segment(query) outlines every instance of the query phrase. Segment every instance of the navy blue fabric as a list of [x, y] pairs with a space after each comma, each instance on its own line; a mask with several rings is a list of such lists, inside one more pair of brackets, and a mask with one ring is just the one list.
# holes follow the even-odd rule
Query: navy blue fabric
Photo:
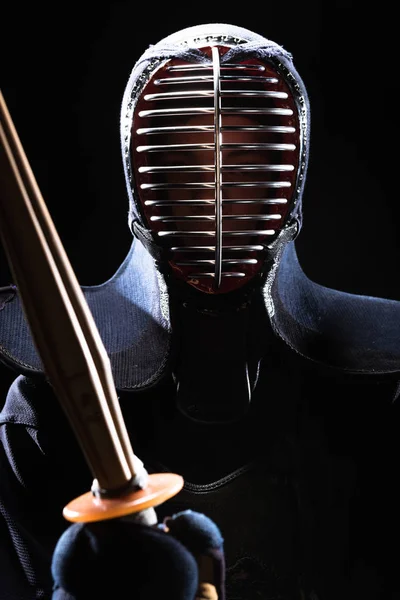
[[63, 534], [57, 544], [53, 555], [51, 569], [54, 585], [52, 600], [88, 600], [92, 598], [108, 600], [112, 598], [150, 600], [157, 600], [161, 598], [173, 598], [177, 600], [193, 600], [198, 586], [197, 564], [194, 557], [178, 540], [159, 529], [134, 523], [128, 519], [114, 519], [109, 521], [87, 524], [73, 524]]
[[[166, 371], [170, 349], [170, 329], [168, 311], [168, 301], [164, 299], [163, 280], [155, 268], [154, 261], [139, 241], [135, 239], [125, 260], [113, 277], [101, 285], [81, 287], [94, 318], [104, 345], [109, 355], [115, 381], [119, 388], [143, 388], [162, 378]], [[22, 309], [18, 296], [6, 291], [0, 294], [0, 359], [18, 372], [23, 372], [29, 375], [43, 375], [43, 368]]]
[[173, 535], [192, 551], [196, 553], [204, 554], [213, 549], [223, 549], [223, 539], [220, 531], [217, 525], [205, 515], [189, 509], [189, 510], [178, 513], [166, 519], [165, 523]]
[[305, 357], [344, 371], [375, 374], [386, 373], [400, 374], [400, 301], [352, 294], [328, 288], [314, 282], [307, 277], [302, 269], [296, 254], [295, 243], [291, 241], [284, 250], [272, 288], [270, 298], [273, 308], [272, 324], [277, 334], [282, 337], [291, 348]]

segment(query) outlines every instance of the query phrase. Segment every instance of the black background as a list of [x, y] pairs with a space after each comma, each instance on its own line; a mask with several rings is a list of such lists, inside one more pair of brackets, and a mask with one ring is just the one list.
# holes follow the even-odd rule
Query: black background
[[[157, 4], [152, 2], [71, 2], [63, 4], [11, 3], [2, 12], [2, 91], [40, 187], [80, 283], [84, 285], [98, 284], [111, 277], [127, 253], [132, 238], [127, 226], [128, 203], [120, 155], [119, 114], [123, 91], [134, 63], [148, 45], [183, 27], [210, 22], [225, 22], [249, 28], [280, 44], [293, 54], [295, 66], [305, 82], [311, 102], [311, 154], [304, 198], [304, 226], [297, 243], [298, 253], [305, 273], [320, 284], [349, 292], [400, 300], [399, 262], [400, 203], [398, 190], [400, 129], [399, 118], [398, 31], [394, 5], [382, 2], [369, 8], [362, 2], [272, 2], [236, 4], [226, 2]], [[11, 281], [7, 263], [0, 250], [0, 286]]]

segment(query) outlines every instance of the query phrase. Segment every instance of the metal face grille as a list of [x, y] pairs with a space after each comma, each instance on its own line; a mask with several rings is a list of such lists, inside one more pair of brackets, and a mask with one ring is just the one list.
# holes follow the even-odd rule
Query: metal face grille
[[214, 294], [230, 292], [244, 285], [260, 271], [265, 260], [265, 248], [279, 233], [293, 204], [300, 161], [300, 129], [298, 109], [290, 87], [276, 66], [252, 58], [240, 63], [221, 65], [220, 57], [228, 48], [214, 46], [202, 49], [211, 57], [208, 64], [194, 64], [175, 59], [160, 67], [146, 85], [136, 107], [132, 126], [131, 147], [132, 166], [144, 222], [154, 233], [159, 243], [168, 250], [170, 266], [176, 276], [203, 292]]

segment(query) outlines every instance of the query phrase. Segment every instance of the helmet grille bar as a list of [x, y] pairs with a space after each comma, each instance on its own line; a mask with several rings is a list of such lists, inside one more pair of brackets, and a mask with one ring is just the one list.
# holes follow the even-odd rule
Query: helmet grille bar
[[[154, 81], [155, 85], [166, 85], [188, 83], [203, 83], [206, 81], [213, 82], [213, 75], [200, 76], [194, 77], [195, 76], [185, 77], [175, 77], [171, 82], [171, 78], [157, 79]], [[220, 75], [220, 80], [223, 81], [246, 82], [259, 82], [261, 78], [263, 82], [274, 83], [278, 82], [278, 78], [262, 78], [259, 76], [242, 76]], [[220, 72], [223, 68], [220, 65]]]
[[[215, 252], [215, 246], [176, 246], [171, 248], [172, 251], [189, 253], [194, 252]], [[229, 250], [230, 252], [234, 252], [238, 251], [241, 252], [245, 249], [247, 251], [263, 251], [263, 245], [257, 245], [235, 246], [228, 246], [224, 245], [222, 250]]]
[[222, 151], [221, 136], [221, 93], [220, 70], [220, 61], [218, 48], [215, 45], [212, 49], [213, 71], [214, 110], [214, 139], [215, 149], [214, 153], [215, 171], [215, 236], [216, 240], [215, 257], [215, 265], [213, 285], [214, 289], [218, 290], [221, 284], [222, 268], [222, 195], [222, 172], [221, 168], [222, 158], [221, 149]]
[[[215, 150], [215, 144], [200, 144], [181, 144], [159, 145], [137, 146], [136, 151], [139, 152], [151, 152], [180, 151], [184, 151], [211, 150]], [[235, 144], [220, 144], [221, 149], [225, 148], [233, 149], [235, 148], [253, 150], [260, 150], [264, 149], [280, 151], [292, 151], [297, 148], [292, 144], [273, 144], [265, 143], [249, 144], [237, 143]]]
[[[187, 64], [173, 65], [169, 66], [169, 71], [172, 72], [179, 71], [177, 72], [207, 70], [212, 70], [212, 65], [204, 63], [205, 64], [196, 64], [198, 65]], [[265, 66], [260, 64], [247, 64], [243, 65], [235, 63], [224, 63], [220, 68], [221, 71], [234, 69], [235, 70], [246, 70], [265, 71]]]
[[[164, 127], [140, 128], [136, 131], [137, 135], [143, 135], [167, 133], [196, 133], [213, 131], [213, 126], [193, 126], [192, 127], [186, 126]], [[292, 127], [266, 126], [260, 126], [247, 126], [225, 127], [221, 126], [221, 132], [234, 131], [254, 131], [263, 132], [286, 133], [294, 133], [296, 129]]]
[[[209, 97], [214, 96], [213, 92], [205, 90], [204, 91], [198, 90], [186, 91], [162, 93], [150, 94], [145, 95], [144, 100], [151, 101], [175, 100], [198, 99], [204, 97]], [[227, 90], [218, 94], [224, 97], [231, 96], [239, 97], [248, 96], [262, 98], [276, 98], [287, 99], [288, 93], [267, 91], [256, 91], [252, 92], [245, 90], [239, 89], [237, 90]], [[205, 78], [205, 81], [209, 81], [209, 78]]]
[[[259, 204], [257, 205], [266, 204], [274, 205], [279, 204], [287, 204], [287, 198], [277, 198], [275, 199], [245, 199], [247, 200], [238, 199], [234, 200], [230, 199], [224, 199], [221, 201], [225, 204]], [[214, 200], [180, 200], [179, 203], [180, 206], [201, 206], [214, 205]], [[177, 203], [166, 200], [162, 200], [156, 201], [145, 201], [145, 206], [154, 206], [175, 207]]]
[[[221, 56], [227, 48], [214, 45], [204, 49], [210, 60], [205, 64], [188, 64], [179, 59], [169, 60], [157, 69], [145, 86], [135, 108], [131, 136], [132, 166], [144, 221], [169, 254], [169, 263], [177, 276], [208, 293], [223, 293], [237, 288], [260, 271], [265, 259], [266, 248], [281, 230], [295, 195], [300, 161], [301, 131], [297, 106], [292, 90], [275, 62], [265, 63], [256, 58], [240, 63], [221, 63]], [[214, 267], [204, 270], [204, 264]]]
[[[214, 108], [210, 107], [188, 108], [183, 107], [183, 108], [158, 109], [148, 110], [144, 110], [139, 113], [140, 117], [153, 116], [167, 117], [174, 116], [189, 116], [203, 114], [214, 114]], [[267, 115], [290, 116], [294, 115], [292, 109], [263, 108], [230, 107], [229, 107], [221, 109], [221, 115], [228, 114], [238, 114]]]

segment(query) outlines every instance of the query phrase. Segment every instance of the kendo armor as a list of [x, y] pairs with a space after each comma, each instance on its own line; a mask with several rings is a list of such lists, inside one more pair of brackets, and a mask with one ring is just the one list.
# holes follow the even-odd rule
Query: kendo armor
[[[205, 513], [219, 525], [225, 538], [228, 600], [253, 600], [280, 597], [292, 600], [338, 599], [344, 587], [340, 559], [329, 553], [329, 539], [321, 551], [317, 541], [325, 535], [317, 516], [310, 526], [307, 492], [328, 489], [321, 513], [330, 510], [329, 462], [308, 468], [321, 448], [315, 440], [298, 441], [308, 390], [328, 396], [350, 381], [360, 383], [365, 391], [378, 381], [391, 399], [397, 398], [400, 369], [400, 302], [355, 295], [327, 288], [308, 279], [296, 256], [295, 239], [302, 226], [302, 203], [310, 146], [310, 108], [305, 85], [294, 67], [291, 54], [278, 44], [239, 26], [211, 23], [182, 30], [149, 47], [137, 61], [128, 80], [121, 108], [121, 146], [129, 200], [129, 224], [135, 237], [125, 261], [110, 280], [101, 285], [82, 287], [110, 358], [117, 389], [128, 394], [123, 403], [129, 426], [129, 406], [138, 400], [129, 392], [161, 393], [159, 412], [149, 408], [153, 419], [148, 438], [134, 435], [134, 447], [148, 469], [182, 472], [185, 488], [165, 509], [167, 515], [190, 507]], [[16, 290], [12, 286], [0, 295], [0, 339], [2, 360], [17, 371], [36, 378], [43, 375], [42, 365], [31, 339]], [[133, 421], [133, 433], [141, 427]]]

